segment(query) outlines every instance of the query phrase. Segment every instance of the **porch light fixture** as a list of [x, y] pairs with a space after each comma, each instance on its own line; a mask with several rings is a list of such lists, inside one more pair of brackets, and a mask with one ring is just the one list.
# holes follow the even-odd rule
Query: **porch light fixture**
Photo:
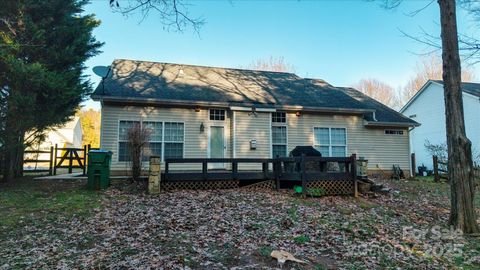
[[202, 122], [200, 126], [200, 133], [203, 133], [205, 129], [204, 123]]
[[195, 107], [195, 112], [200, 112], [200, 107]]
[[297, 117], [300, 117], [301, 116], [301, 112], [299, 111], [298, 111], [295, 113]]

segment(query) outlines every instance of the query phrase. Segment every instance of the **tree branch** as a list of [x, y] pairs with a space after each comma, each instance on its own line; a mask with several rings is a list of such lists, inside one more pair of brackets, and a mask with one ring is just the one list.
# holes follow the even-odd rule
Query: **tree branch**
[[140, 21], [141, 22], [147, 17], [152, 10], [158, 13], [162, 25], [168, 30], [174, 29], [175, 31], [182, 32], [188, 27], [192, 27], [197, 34], [200, 28], [205, 22], [203, 18], [199, 17], [194, 18], [189, 15], [187, 5], [181, 0], [129, 0], [125, 2], [118, 2], [121, 0], [109, 0], [111, 8], [115, 11], [127, 16], [140, 11], [142, 17]]

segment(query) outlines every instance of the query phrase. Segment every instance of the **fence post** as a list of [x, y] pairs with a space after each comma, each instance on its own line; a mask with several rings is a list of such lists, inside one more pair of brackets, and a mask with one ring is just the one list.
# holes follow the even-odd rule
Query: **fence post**
[[411, 153], [411, 176], [414, 177], [416, 176], [416, 160], [415, 153]]
[[52, 145], [50, 148], [50, 154], [49, 169], [49, 175], [52, 175], [53, 173], [53, 162], [54, 148]]
[[148, 186], [148, 190], [149, 194], [159, 194], [160, 192], [161, 172], [160, 157], [158, 156], [151, 156], [149, 162], [149, 171]]
[[73, 171], [72, 169], [73, 163], [73, 150], [66, 150], [70, 153], [68, 153], [69, 159], [69, 167], [68, 171], [70, 175]]
[[433, 155], [433, 161], [434, 177], [434, 181], [436, 182], [440, 181], [439, 173], [438, 168], [438, 157], [435, 155]]
[[307, 192], [307, 185], [305, 175], [305, 154], [303, 154], [301, 155], [300, 166], [300, 176], [302, 184], [302, 197], [305, 198], [306, 198]]
[[83, 150], [84, 154], [83, 159], [83, 173], [84, 177], [86, 175], [87, 161], [87, 156], [88, 152], [87, 152], [88, 150], [87, 145], [84, 145]]
[[57, 153], [58, 149], [57, 149], [58, 147], [56, 143], [55, 145], [54, 152], [54, 156], [53, 161], [54, 159], [53, 170], [53, 174], [56, 175], [57, 163]]
[[352, 167], [351, 171], [354, 182], [354, 197], [358, 197], [358, 190], [357, 173], [357, 161], [356, 154], [352, 154], [351, 158], [352, 160]]

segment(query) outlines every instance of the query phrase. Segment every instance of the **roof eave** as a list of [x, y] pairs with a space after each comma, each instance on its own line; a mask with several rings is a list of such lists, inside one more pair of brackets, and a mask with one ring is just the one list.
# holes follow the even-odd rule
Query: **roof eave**
[[[132, 104], [164, 105], [173, 106], [200, 106], [211, 107], [230, 108], [231, 106], [252, 107], [257, 107], [259, 104], [244, 102], [245, 103], [231, 102], [217, 102], [201, 101], [169, 100], [150, 98], [126, 97], [118, 97], [98, 95], [92, 95], [91, 98], [95, 101], [103, 101], [115, 103]], [[374, 112], [374, 109], [339, 108], [317, 107], [312, 107], [288, 105], [267, 105], [261, 107], [264, 107], [287, 111], [295, 111], [329, 113], [354, 114], [361, 114]]]
[[413, 122], [406, 123], [408, 122], [390, 122], [372, 121], [365, 121], [365, 122], [364, 126], [377, 127], [417, 127], [421, 125], [420, 123], [415, 122], [411, 123]]
[[418, 96], [420, 96], [423, 92], [430, 84], [434, 83], [438, 85], [443, 85], [434, 80], [428, 80], [416, 93], [400, 110], [399, 112], [402, 113], [415, 101], [413, 100], [416, 100]]

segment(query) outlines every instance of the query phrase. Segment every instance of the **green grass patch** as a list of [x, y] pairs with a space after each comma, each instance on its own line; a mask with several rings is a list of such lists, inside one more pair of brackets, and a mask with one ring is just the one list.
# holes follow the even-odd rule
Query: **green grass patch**
[[304, 244], [308, 242], [310, 242], [310, 238], [308, 236], [304, 235], [302, 235], [295, 237], [294, 240], [297, 244]]
[[48, 188], [42, 186], [43, 182], [28, 181], [28, 183], [22, 183], [18, 185], [6, 188], [0, 192], [0, 216], [3, 216], [0, 220], [0, 237], [3, 232], [13, 231], [21, 224], [29, 223], [41, 226], [43, 221], [51, 221], [59, 217], [81, 216], [90, 214], [94, 208], [100, 207], [102, 193], [87, 190], [81, 185], [70, 185], [66, 188], [64, 186], [57, 191], [54, 186]]
[[297, 221], [299, 220], [299, 216], [297, 207], [292, 207], [288, 209], [288, 214], [292, 221], [298, 222]]
[[258, 249], [258, 253], [262, 256], [270, 258], [271, 257], [271, 253], [274, 249], [268, 246], [263, 246]]

